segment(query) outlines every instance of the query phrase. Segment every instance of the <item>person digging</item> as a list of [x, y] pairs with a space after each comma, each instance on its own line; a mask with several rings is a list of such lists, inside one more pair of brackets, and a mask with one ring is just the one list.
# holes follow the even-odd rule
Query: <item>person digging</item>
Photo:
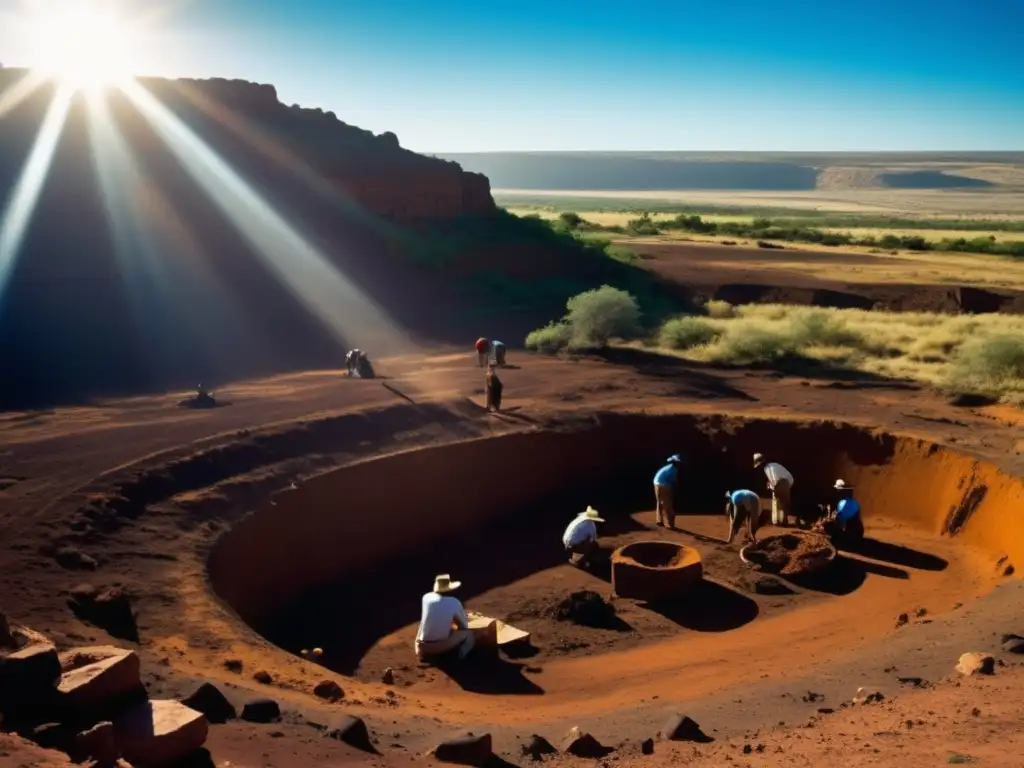
[[448, 573], [436, 576], [432, 591], [425, 594], [422, 599], [421, 621], [415, 641], [416, 657], [422, 661], [431, 661], [457, 650], [458, 659], [464, 660], [474, 648], [475, 640], [465, 611], [461, 602], [450, 594], [461, 586], [460, 582], [452, 580]]
[[501, 367], [505, 366], [506, 362], [506, 347], [504, 343], [497, 340], [492, 340], [491, 345], [493, 353], [494, 362], [496, 366]]
[[677, 454], [669, 457], [665, 465], [654, 476], [654, 489], [656, 505], [656, 525], [667, 528], [674, 528], [675, 524], [674, 494], [678, 483], [678, 472], [682, 462], [681, 456]]
[[503, 385], [500, 379], [497, 375], [495, 365], [489, 363], [485, 381], [486, 405], [487, 411], [500, 412], [503, 390]]
[[589, 570], [593, 565], [600, 550], [596, 523], [605, 522], [596, 510], [589, 506], [586, 510], [579, 514], [570, 522], [563, 535], [562, 541], [565, 549], [569, 554], [569, 561], [572, 565]]
[[477, 353], [478, 363], [479, 367], [484, 367], [487, 363], [490, 350], [491, 347], [490, 342], [487, 338], [481, 337], [475, 342], [475, 348]]
[[838, 497], [838, 501], [834, 508], [830, 503], [826, 508], [827, 516], [822, 522], [821, 527], [834, 543], [843, 548], [850, 548], [863, 540], [865, 532], [859, 503], [853, 496], [853, 487], [846, 484], [844, 480], [840, 479], [835, 482], [834, 489]]
[[725, 495], [726, 501], [725, 513], [729, 521], [729, 529], [727, 543], [731, 544], [741, 527], [745, 522], [748, 542], [753, 543], [757, 541], [756, 534], [761, 525], [762, 514], [760, 497], [751, 490], [743, 489], [734, 491], [727, 491]]
[[767, 479], [767, 485], [772, 495], [772, 508], [771, 517], [773, 525], [782, 526], [787, 525], [789, 514], [792, 510], [791, 492], [794, 480], [793, 475], [783, 466], [776, 462], [766, 462], [762, 453], [755, 453], [753, 457], [754, 467], [763, 470]]

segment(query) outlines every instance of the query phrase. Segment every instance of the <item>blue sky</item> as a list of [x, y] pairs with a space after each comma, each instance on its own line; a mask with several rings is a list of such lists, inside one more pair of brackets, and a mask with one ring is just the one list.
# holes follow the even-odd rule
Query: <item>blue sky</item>
[[[723, 2], [568, 0], [491, 0], [177, 0], [146, 47], [146, 70], [172, 76], [235, 77], [276, 84], [282, 101], [333, 110], [341, 119], [375, 131], [393, 130], [407, 148], [428, 152], [507, 150], [891, 150], [1024, 149], [1024, 2], [1018, 0], [861, 0], [854, 2], [795, 0], [728, 0]], [[161, 0], [121, 0], [145, 8]], [[0, 62], [9, 58], [0, 32]], [[0, 0], [0, 7], [24, 0]]]

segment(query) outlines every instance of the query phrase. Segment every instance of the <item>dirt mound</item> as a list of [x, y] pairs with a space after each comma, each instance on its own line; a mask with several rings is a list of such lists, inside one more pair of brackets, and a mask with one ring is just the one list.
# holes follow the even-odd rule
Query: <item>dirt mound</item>
[[527, 607], [510, 617], [510, 620], [520, 620], [526, 618], [545, 618], [594, 628], [613, 629], [619, 625], [614, 606], [597, 593], [589, 590], [583, 590], [572, 593], [568, 596], [553, 603], [544, 603]]
[[763, 570], [788, 575], [797, 575], [811, 572], [823, 566], [835, 556], [835, 549], [825, 537], [816, 535], [784, 534], [763, 539], [745, 549], [745, 557]]

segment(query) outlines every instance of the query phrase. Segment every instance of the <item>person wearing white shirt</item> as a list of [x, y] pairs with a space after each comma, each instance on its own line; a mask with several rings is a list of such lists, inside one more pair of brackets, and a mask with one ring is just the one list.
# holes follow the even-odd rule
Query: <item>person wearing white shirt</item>
[[753, 458], [755, 468], [762, 468], [766, 476], [768, 488], [772, 494], [772, 524], [777, 525], [787, 525], [789, 513], [791, 512], [791, 492], [794, 481], [793, 475], [781, 464], [774, 462], [767, 462], [762, 454], [756, 453]]
[[475, 643], [466, 613], [460, 601], [450, 594], [461, 586], [460, 582], [451, 580], [450, 574], [436, 576], [432, 592], [423, 595], [421, 621], [415, 642], [415, 649], [417, 657], [422, 660], [443, 655], [458, 648], [458, 659], [464, 659], [472, 650]]
[[568, 526], [563, 535], [563, 544], [569, 555], [569, 563], [588, 569], [592, 565], [595, 555], [599, 552], [597, 528], [596, 523], [604, 521], [592, 507], [588, 506], [586, 510], [576, 516]]

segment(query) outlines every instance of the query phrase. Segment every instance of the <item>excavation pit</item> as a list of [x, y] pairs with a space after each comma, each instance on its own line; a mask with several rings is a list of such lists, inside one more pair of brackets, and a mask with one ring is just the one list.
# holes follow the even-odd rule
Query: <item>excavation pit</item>
[[621, 547], [613, 553], [611, 560], [613, 593], [617, 596], [650, 602], [666, 600], [680, 596], [702, 579], [703, 569], [700, 555], [697, 550], [679, 543], [666, 541], [639, 541]]
[[740, 552], [741, 559], [746, 563], [754, 566], [765, 573], [776, 574], [788, 577], [800, 577], [818, 573], [832, 564], [837, 556], [837, 550], [825, 536], [815, 533], [793, 531], [763, 538], [756, 542], [745, 546]]
[[[323, 666], [366, 682], [377, 682], [386, 669], [409, 669], [406, 682], [414, 689], [448, 691], [446, 673], [416, 667], [413, 650], [422, 597], [438, 573], [449, 573], [464, 584], [458, 594], [468, 608], [531, 633], [531, 665], [554, 677], [531, 678], [502, 651], [496, 667], [457, 681], [464, 690], [484, 694], [552, 692], [573, 687], [581, 675], [629, 674], [646, 654], [680, 654], [687, 662], [762, 653], [767, 643], [758, 630], [784, 611], [816, 611], [857, 628], [858, 600], [865, 611], [901, 613], [927, 599], [931, 613], [970, 600], [997, 578], [994, 563], [1001, 557], [1024, 563], [1024, 529], [1009, 531], [1006, 513], [1024, 505], [1021, 482], [971, 458], [929, 443], [838, 424], [629, 414], [573, 421], [558, 427], [465, 441], [366, 459], [312, 478], [253, 512], [220, 539], [208, 560], [211, 583], [218, 596], [269, 641], [297, 655], [303, 648], [323, 647]], [[824, 587], [768, 596], [758, 591], [735, 546], [724, 543], [729, 525], [720, 505], [723, 490], [746, 487], [764, 492], [764, 475], [751, 468], [751, 454], [778, 445], [774, 455], [797, 476], [793, 502], [798, 511], [832, 499], [837, 476], [856, 487], [867, 530], [863, 554], [842, 553], [828, 572], [841, 572]], [[694, 557], [685, 594], [675, 601], [623, 586], [612, 555], [588, 571], [570, 565], [560, 538], [569, 522], [589, 504], [600, 511], [599, 542], [604, 553], [625, 552], [635, 571], [660, 571]], [[685, 480], [676, 498], [678, 532], [654, 528], [652, 475], [673, 452], [686, 455]], [[552, 617], [551, 607], [575, 592], [590, 591], [610, 599], [614, 583], [617, 600], [614, 626], [590, 627]], [[563, 676], [555, 674], [562, 663], [582, 664]], [[612, 659], [630, 653], [620, 667]]]

